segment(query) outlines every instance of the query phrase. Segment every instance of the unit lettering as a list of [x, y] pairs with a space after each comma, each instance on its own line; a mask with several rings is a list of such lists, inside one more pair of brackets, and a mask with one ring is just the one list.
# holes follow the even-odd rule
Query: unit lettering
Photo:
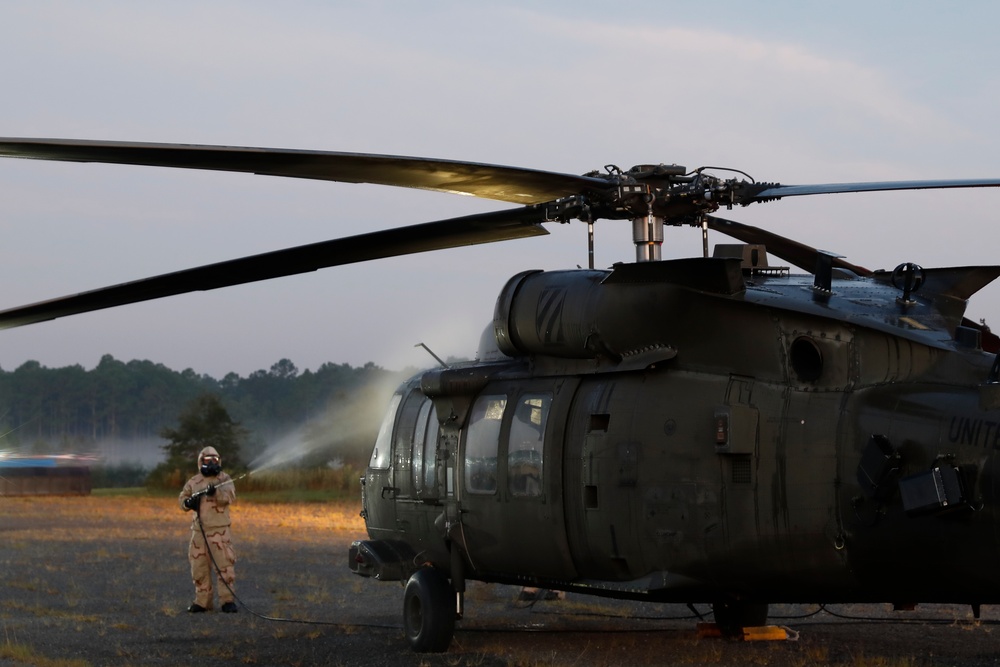
[[982, 419], [952, 416], [948, 432], [948, 438], [949, 442], [961, 445], [969, 445], [987, 448], [1000, 449], [1000, 422]]

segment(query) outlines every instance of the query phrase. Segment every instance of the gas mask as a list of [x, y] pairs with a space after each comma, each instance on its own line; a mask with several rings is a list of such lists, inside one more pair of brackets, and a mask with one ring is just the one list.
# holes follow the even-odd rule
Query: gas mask
[[203, 476], [210, 477], [217, 476], [222, 470], [221, 462], [218, 457], [208, 456], [204, 456], [199, 470]]

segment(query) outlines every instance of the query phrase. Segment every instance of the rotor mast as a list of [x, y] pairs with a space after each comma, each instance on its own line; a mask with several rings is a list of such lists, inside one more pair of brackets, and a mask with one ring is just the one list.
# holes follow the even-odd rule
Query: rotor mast
[[664, 221], [663, 217], [655, 215], [651, 209], [645, 216], [632, 219], [633, 239], [636, 249], [636, 262], [658, 261], [662, 260], [662, 245], [664, 238]]

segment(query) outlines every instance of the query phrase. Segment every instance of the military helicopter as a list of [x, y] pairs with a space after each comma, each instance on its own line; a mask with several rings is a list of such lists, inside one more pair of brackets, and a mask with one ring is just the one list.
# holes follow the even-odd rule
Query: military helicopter
[[[775, 234], [714, 215], [719, 209], [826, 193], [1000, 186], [1000, 179], [800, 185], [758, 183], [744, 173], [657, 164], [574, 175], [470, 162], [352, 153], [72, 140], [0, 139], [0, 156], [217, 170], [429, 189], [515, 203], [517, 208], [432, 222], [318, 243], [171, 273], [0, 312], [1, 328], [198, 290], [205, 290], [397, 255], [546, 234], [543, 224], [581, 220], [589, 225], [591, 258], [595, 220], [631, 220], [637, 261], [601, 268], [520, 272], [504, 285], [474, 361], [426, 370], [403, 384], [391, 399], [362, 482], [363, 511], [369, 538], [351, 545], [347, 563], [358, 575], [405, 583], [403, 616], [406, 639], [415, 651], [446, 651], [463, 611], [468, 580], [532, 586], [614, 598], [712, 604], [716, 623], [726, 631], [765, 624], [770, 602], [888, 602], [904, 608], [923, 601], [980, 605], [1000, 602], [1000, 338], [964, 316], [968, 299], [1000, 274], [1000, 265], [925, 269], [910, 262], [876, 272]], [[703, 257], [661, 260], [664, 226], [700, 227]], [[742, 241], [707, 250], [710, 229]], [[802, 270], [769, 265], [768, 254]]]

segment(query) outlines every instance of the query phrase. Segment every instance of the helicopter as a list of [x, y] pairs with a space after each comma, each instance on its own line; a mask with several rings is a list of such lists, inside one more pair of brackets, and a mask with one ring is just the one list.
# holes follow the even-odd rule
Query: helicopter
[[[545, 225], [583, 221], [588, 227], [589, 268], [517, 272], [502, 288], [474, 360], [431, 367], [403, 383], [392, 396], [360, 485], [368, 538], [351, 544], [346, 561], [355, 574], [404, 584], [403, 623], [406, 640], [415, 652], [445, 652], [464, 613], [467, 581], [494, 582], [631, 600], [712, 604], [715, 622], [726, 634], [766, 623], [770, 603], [859, 603], [968, 603], [977, 619], [982, 605], [1000, 602], [1000, 341], [987, 325], [964, 317], [968, 299], [1000, 275], [1000, 266], [925, 268], [907, 261], [890, 270], [868, 270], [837, 255], [715, 214], [720, 210], [819, 194], [1000, 186], [1000, 179], [789, 185], [757, 181], [741, 171], [654, 164], [573, 174], [461, 161], [359, 153], [79, 140], [0, 138], [0, 157], [177, 167], [425, 189], [508, 202], [517, 207], [358, 235], [202, 266], [0, 311], [0, 329], [198, 290], [207, 290], [380, 258], [547, 234]], [[593, 224], [599, 220], [627, 220], [632, 228], [636, 259], [599, 270], [593, 263]], [[664, 260], [660, 251], [666, 226], [700, 228], [703, 256]], [[709, 230], [738, 240], [709, 252]], [[790, 266], [771, 266], [769, 254]]]

